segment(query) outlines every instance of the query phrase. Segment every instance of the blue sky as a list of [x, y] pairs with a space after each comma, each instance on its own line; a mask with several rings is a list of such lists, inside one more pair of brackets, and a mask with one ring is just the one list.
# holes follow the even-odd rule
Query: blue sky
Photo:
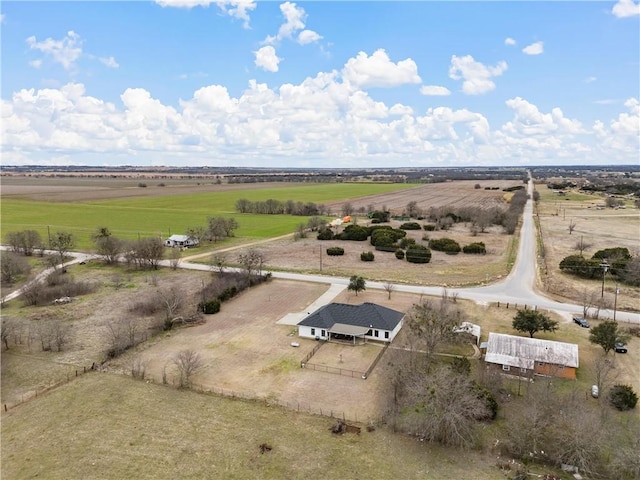
[[639, 164], [640, 139], [640, 6], [636, 0], [613, 2], [255, 2], [251, 0], [159, 0], [155, 2], [1, 2], [2, 164], [177, 165], [306, 167], [355, 167], [574, 164]]

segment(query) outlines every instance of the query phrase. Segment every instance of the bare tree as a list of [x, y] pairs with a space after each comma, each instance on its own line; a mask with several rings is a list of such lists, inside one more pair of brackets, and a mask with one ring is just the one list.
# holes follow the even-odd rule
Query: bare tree
[[395, 289], [395, 285], [389, 281], [386, 281], [383, 285], [384, 290], [388, 293], [388, 299], [391, 299], [391, 294]]
[[262, 268], [264, 264], [265, 260], [264, 254], [260, 251], [255, 249], [251, 249], [245, 253], [240, 254], [238, 257], [238, 262], [246, 272], [248, 279], [255, 274], [260, 275], [262, 274]]
[[6, 350], [9, 350], [9, 340], [11, 336], [15, 336], [15, 334], [18, 329], [18, 324], [16, 320], [10, 316], [6, 318], [2, 318], [0, 334], [0, 338], [5, 347]]
[[183, 304], [184, 294], [180, 288], [176, 286], [172, 286], [172, 287], [164, 289], [158, 291], [158, 300], [163, 305], [165, 312], [164, 329], [169, 330], [171, 329], [178, 313]]
[[407, 323], [411, 332], [412, 336], [415, 340], [415, 348], [424, 352], [427, 370], [437, 347], [444, 342], [454, 339], [455, 334], [454, 329], [462, 323], [462, 315], [459, 309], [451, 306], [449, 302], [441, 300], [437, 301], [425, 300], [418, 304], [414, 304], [407, 316]]
[[341, 209], [342, 211], [343, 216], [347, 216], [351, 215], [354, 211], [354, 207], [353, 206], [350, 202], [347, 202], [343, 204]]
[[198, 353], [192, 350], [185, 350], [178, 353], [173, 359], [174, 364], [178, 370], [179, 376], [179, 387], [185, 388], [190, 386], [193, 375], [202, 368], [203, 363]]
[[182, 258], [182, 254], [180, 249], [178, 248], [173, 248], [171, 251], [169, 262], [172, 269], [173, 270], [177, 270], [177, 269], [181, 262]]
[[597, 308], [599, 304], [600, 298], [600, 292], [597, 290], [589, 290], [586, 286], [581, 293], [580, 299], [582, 304], [583, 312], [583, 317], [588, 319], [589, 310], [592, 308]]
[[71, 326], [65, 323], [61, 320], [56, 320], [51, 323], [50, 327], [51, 341], [52, 345], [56, 348], [58, 352], [61, 352], [64, 348], [70, 341]]
[[110, 264], [116, 263], [119, 255], [123, 251], [124, 243], [119, 239], [110, 235], [104, 236], [99, 236], [94, 238], [97, 253], [103, 257], [105, 263]]
[[580, 255], [583, 255], [584, 251], [592, 247], [593, 244], [583, 240], [585, 239], [581, 236], [579, 241], [577, 241], [574, 247], [574, 250], [578, 251]]
[[479, 396], [472, 381], [465, 376], [454, 372], [449, 367], [442, 367], [429, 376], [418, 373], [411, 376], [406, 387], [407, 395], [403, 402], [406, 412], [402, 417], [400, 422], [404, 429], [420, 436], [426, 440], [446, 445], [466, 447], [472, 445], [477, 437], [478, 422], [492, 417], [485, 399]]
[[576, 223], [574, 219], [571, 219], [569, 223], [568, 228], [570, 235], [571, 235], [573, 231], [574, 231], [576, 227]]
[[24, 275], [29, 273], [31, 267], [26, 259], [10, 251], [0, 251], [0, 277], [3, 283], [8, 284], [14, 283], [20, 275]]
[[219, 276], [222, 276], [224, 272], [224, 268], [225, 268], [227, 264], [227, 260], [224, 254], [214, 254], [211, 258], [211, 266], [213, 270], [217, 272]]
[[614, 361], [606, 355], [602, 355], [597, 358], [594, 363], [595, 383], [598, 387], [599, 392], [603, 392], [615, 383], [619, 375], [619, 372], [615, 370]]
[[147, 362], [140, 357], [141, 356], [136, 356], [131, 359], [130, 364], [131, 376], [137, 379], [144, 380], [146, 372]]

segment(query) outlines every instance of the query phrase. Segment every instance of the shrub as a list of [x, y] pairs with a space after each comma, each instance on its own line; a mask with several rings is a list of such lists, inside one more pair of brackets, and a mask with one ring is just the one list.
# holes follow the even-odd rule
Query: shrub
[[482, 242], [477, 242], [469, 244], [463, 247], [463, 252], [466, 254], [486, 254], [486, 247], [484, 243]]
[[583, 278], [594, 278], [601, 275], [602, 270], [599, 260], [586, 259], [581, 255], [576, 254], [565, 257], [560, 263], [559, 268], [563, 271], [576, 275]]
[[375, 250], [379, 251], [388, 252], [395, 252], [397, 249], [397, 247], [392, 245], [393, 246], [375, 246]]
[[396, 238], [392, 231], [387, 229], [381, 229], [372, 231], [370, 242], [372, 246], [379, 247], [390, 247], [394, 245], [396, 241]]
[[143, 182], [139, 182], [138, 185], [139, 188], [146, 188], [147, 186], [147, 184]]
[[411, 263], [429, 263], [431, 258], [431, 252], [428, 248], [421, 245], [417, 245], [410, 247], [406, 252], [405, 256], [407, 261]]
[[474, 386], [474, 389], [477, 394], [478, 398], [483, 399], [486, 403], [487, 408], [489, 412], [488, 413], [487, 417], [482, 420], [494, 420], [497, 415], [499, 406], [497, 401], [494, 396], [489, 390], [482, 386], [476, 383]]
[[429, 247], [433, 249], [433, 250], [442, 251], [448, 254], [456, 254], [460, 252], [461, 248], [459, 244], [455, 240], [448, 238], [443, 238], [439, 239], [433, 239], [429, 241]]
[[403, 230], [421, 230], [421, 227], [419, 223], [415, 222], [407, 222], [402, 224], [399, 228]]
[[403, 238], [400, 242], [399, 247], [402, 249], [410, 248], [412, 246], [416, 244], [416, 243], [415, 239], [409, 238]]
[[364, 241], [368, 238], [369, 234], [369, 230], [365, 227], [358, 225], [348, 225], [339, 236], [341, 240], [360, 241]]
[[199, 304], [199, 308], [203, 313], [208, 314], [214, 314], [219, 312], [221, 307], [221, 302], [218, 300], [214, 300]]
[[374, 261], [374, 253], [369, 251], [370, 252], [363, 252], [360, 257], [361, 259], [361, 261], [365, 261], [369, 262]]
[[340, 247], [329, 247], [331, 248], [327, 248], [326, 253], [330, 256], [339, 256], [344, 255], [344, 249]]
[[638, 399], [637, 395], [631, 386], [617, 384], [609, 391], [609, 400], [614, 407], [621, 411], [631, 410], [636, 406]]
[[369, 216], [372, 219], [372, 223], [384, 223], [389, 222], [389, 220], [390, 212], [386, 211], [376, 211], [369, 213], [368, 217]]
[[405, 252], [401, 249], [397, 249], [395, 252], [395, 254], [396, 258], [400, 260], [404, 259], [405, 255]]
[[323, 228], [319, 230], [317, 237], [318, 240], [332, 240], [334, 237], [332, 230], [329, 228]]
[[217, 299], [221, 302], [223, 302], [233, 297], [238, 293], [238, 289], [237, 286], [233, 285], [224, 289], [217, 297]]
[[436, 225], [434, 224], [425, 224], [423, 227], [424, 230], [427, 231], [435, 231], [436, 229]]

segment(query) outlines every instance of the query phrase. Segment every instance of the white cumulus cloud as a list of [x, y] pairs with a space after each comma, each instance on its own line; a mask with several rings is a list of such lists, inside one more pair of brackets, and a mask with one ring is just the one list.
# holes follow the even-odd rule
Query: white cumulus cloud
[[255, 0], [155, 0], [155, 2], [163, 7], [170, 7], [190, 9], [196, 7], [207, 7], [214, 3], [221, 11], [230, 16], [242, 20], [244, 28], [249, 28], [250, 17], [249, 12], [254, 10], [257, 5]]
[[72, 31], [68, 31], [65, 37], [59, 40], [48, 38], [42, 41], [38, 42], [35, 36], [31, 36], [27, 38], [26, 42], [30, 49], [39, 51], [51, 57], [53, 61], [62, 65], [67, 70], [71, 69], [82, 54], [82, 42], [79, 35]]
[[417, 72], [417, 64], [410, 58], [395, 63], [391, 61], [385, 50], [379, 49], [369, 56], [364, 52], [359, 52], [357, 56], [348, 60], [342, 71], [342, 78], [355, 87], [392, 87], [407, 84], [413, 84], [420, 83], [421, 79]]
[[539, 55], [543, 53], [544, 51], [544, 45], [542, 41], [538, 41], [531, 44], [527, 46], [522, 49], [522, 52], [528, 55]]
[[268, 45], [261, 48], [255, 52], [255, 65], [267, 71], [272, 72], [277, 72], [279, 68], [279, 64], [282, 59], [277, 56], [275, 49], [272, 45]]
[[462, 88], [464, 93], [470, 95], [477, 95], [486, 93], [495, 89], [495, 84], [491, 78], [500, 76], [507, 70], [508, 66], [505, 61], [501, 61], [495, 66], [487, 66], [477, 61], [470, 55], [460, 57], [453, 55], [451, 59], [451, 63], [449, 71], [449, 77], [455, 80], [463, 80], [463, 84]]
[[516, 44], [516, 40], [510, 37], [506, 37], [504, 41], [504, 44], [508, 46], [515, 46]]
[[119, 65], [113, 56], [109, 56], [111, 57], [100, 57], [99, 60], [101, 63], [110, 68], [119, 68]]
[[540, 112], [537, 106], [520, 97], [517, 97], [506, 101], [506, 105], [514, 111], [514, 117], [512, 121], [506, 123], [503, 127], [503, 131], [513, 135], [524, 136], [528, 136], [556, 134], [577, 134], [583, 132], [583, 128], [580, 122], [572, 119], [566, 118], [560, 108], [553, 108], [550, 113], [544, 113]]
[[291, 38], [295, 33], [304, 29], [307, 16], [304, 9], [291, 2], [285, 2], [280, 5], [280, 9], [285, 19], [284, 23], [280, 27], [276, 35], [267, 37], [265, 43], [270, 44], [274, 44], [286, 38]]
[[427, 96], [447, 96], [451, 94], [450, 90], [443, 86], [431, 85], [423, 85], [420, 89], [420, 94]]
[[299, 33], [297, 42], [301, 45], [305, 45], [316, 42], [322, 39], [323, 37], [317, 33], [311, 30], [304, 30]]
[[632, 0], [619, 0], [613, 7], [611, 13], [615, 16], [619, 18], [623, 18], [635, 16], [640, 15], [640, 3], [636, 2]]

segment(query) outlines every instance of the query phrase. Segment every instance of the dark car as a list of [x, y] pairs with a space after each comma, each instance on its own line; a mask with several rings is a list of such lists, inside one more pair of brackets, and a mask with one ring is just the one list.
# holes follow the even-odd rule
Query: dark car
[[589, 324], [584, 317], [576, 316], [573, 317], [574, 322], [584, 328], [589, 328], [590, 326]]
[[627, 353], [627, 348], [625, 344], [621, 342], [616, 342], [615, 345], [615, 352], [618, 353]]

